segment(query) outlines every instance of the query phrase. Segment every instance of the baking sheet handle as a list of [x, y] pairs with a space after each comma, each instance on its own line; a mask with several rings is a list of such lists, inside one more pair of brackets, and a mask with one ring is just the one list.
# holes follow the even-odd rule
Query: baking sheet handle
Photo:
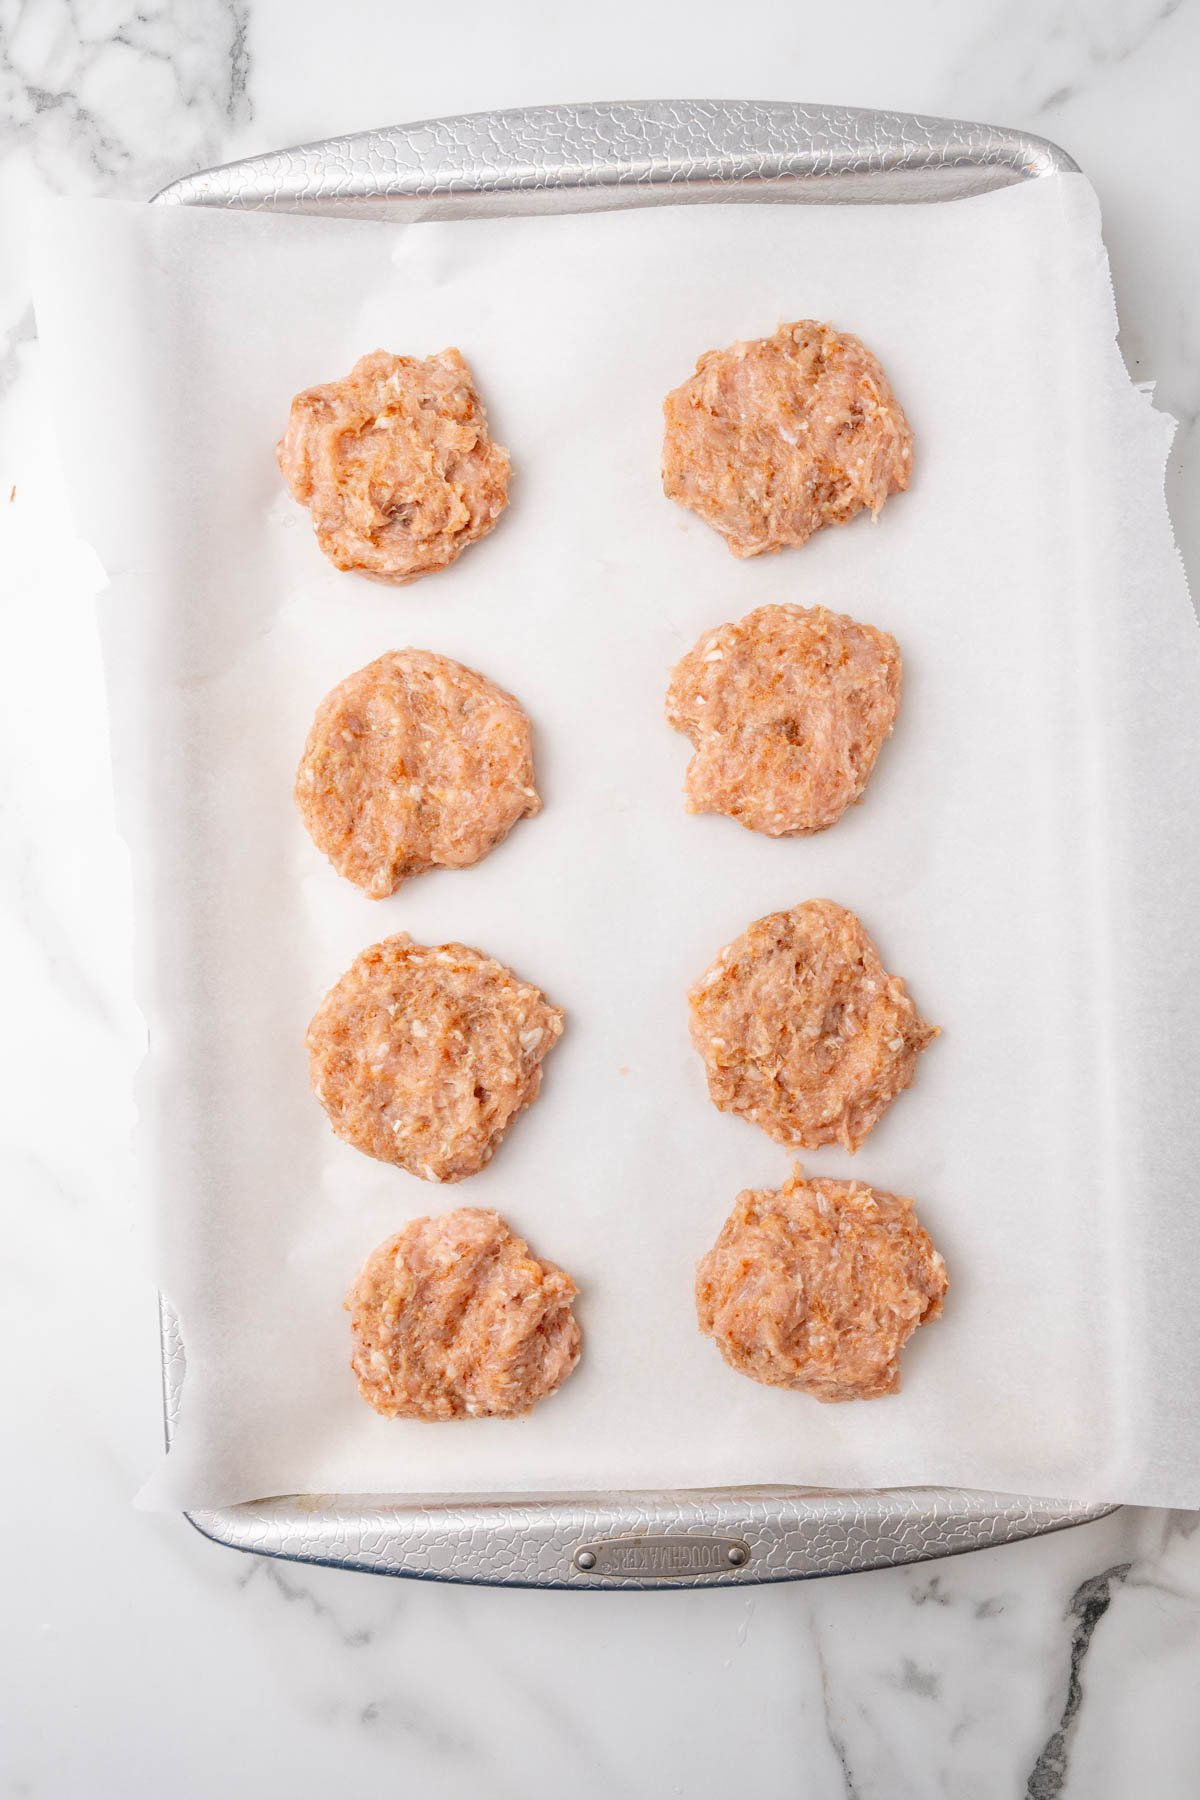
[[1006, 128], [907, 114], [788, 103], [705, 100], [656, 101], [556, 106], [434, 119], [318, 141], [189, 175], [155, 195], [157, 203], [369, 217], [437, 218], [599, 209], [645, 204], [779, 200], [812, 203], [924, 202], [975, 194], [1077, 167], [1069, 156], [1049, 141]]
[[747, 1489], [486, 1500], [405, 1501], [363, 1496], [287, 1497], [189, 1517], [198, 1530], [216, 1541], [248, 1552], [390, 1575], [463, 1583], [546, 1588], [639, 1589], [763, 1584], [902, 1565], [993, 1546], [1085, 1523], [1113, 1509], [979, 1492], [923, 1488], [855, 1492], [751, 1488]]

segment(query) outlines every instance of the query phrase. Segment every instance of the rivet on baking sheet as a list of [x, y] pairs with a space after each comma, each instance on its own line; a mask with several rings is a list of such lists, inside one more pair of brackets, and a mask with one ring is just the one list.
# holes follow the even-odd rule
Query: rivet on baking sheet
[[743, 1566], [748, 1561], [748, 1552], [744, 1546], [735, 1544], [730, 1546], [726, 1553], [727, 1562], [732, 1566], [737, 1567]]
[[583, 1571], [589, 1571], [595, 1568], [597, 1559], [594, 1550], [582, 1549], [575, 1553], [574, 1561], [577, 1568]]

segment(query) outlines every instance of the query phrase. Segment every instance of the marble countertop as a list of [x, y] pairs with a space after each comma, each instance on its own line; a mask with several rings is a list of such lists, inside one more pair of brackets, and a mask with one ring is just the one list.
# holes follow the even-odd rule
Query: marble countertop
[[1181, 422], [1168, 479], [1179, 544], [1195, 580], [1199, 568], [1200, 174], [1185, 133], [1200, 52], [1200, 0], [982, 0], [969, 7], [870, 0], [846, 9], [609, 1], [602, 29], [576, 8], [464, 6], [455, 14], [356, 0], [325, 8], [304, 0], [0, 0], [0, 591], [10, 678], [0, 713], [0, 956], [9, 1025], [0, 1090], [0, 1140], [9, 1232], [0, 1268], [0, 1362], [20, 1378], [5, 1385], [5, 1437], [14, 1454], [0, 1509], [8, 1555], [0, 1668], [0, 1783], [13, 1796], [341, 1794], [381, 1782], [415, 1796], [714, 1797], [739, 1788], [760, 1800], [925, 1800], [1188, 1798], [1200, 1791], [1200, 1535], [1197, 1517], [1128, 1509], [1073, 1532], [935, 1565], [771, 1589], [601, 1596], [439, 1588], [236, 1557], [174, 1519], [130, 1510], [159, 1434], [153, 1287], [133, 1214], [125, 1149], [137, 1031], [127, 996], [127, 876], [108, 798], [101, 679], [80, 554], [57, 517], [23, 247], [26, 207], [51, 191], [141, 198], [191, 168], [342, 130], [447, 112], [565, 100], [712, 93], [897, 108], [1019, 125], [1062, 142], [1096, 183], [1104, 213], [1129, 368]]

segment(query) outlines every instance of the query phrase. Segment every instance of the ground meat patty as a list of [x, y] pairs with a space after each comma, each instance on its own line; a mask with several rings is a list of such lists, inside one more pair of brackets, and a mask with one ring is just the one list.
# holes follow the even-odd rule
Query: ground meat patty
[[562, 1032], [563, 1016], [539, 991], [478, 950], [456, 943], [423, 947], [401, 933], [363, 951], [325, 998], [307, 1030], [312, 1084], [335, 1132], [360, 1150], [431, 1181], [455, 1182], [483, 1168], [515, 1118], [538, 1096], [542, 1061]]
[[276, 450], [279, 467], [295, 500], [309, 507], [320, 547], [338, 568], [400, 585], [453, 562], [465, 547], [490, 531], [506, 505], [510, 463], [508, 453], [489, 439], [485, 413], [467, 364], [458, 350], [452, 347], [424, 360], [377, 351], [360, 359], [346, 378], [307, 389], [293, 399], [288, 427]]
[[667, 694], [668, 723], [689, 737], [696, 749], [685, 780], [689, 812], [725, 812], [748, 828], [774, 836], [812, 834], [833, 825], [849, 805], [860, 800], [882, 744], [892, 729], [900, 698], [902, 660], [891, 636], [824, 608], [771, 605], [705, 635], [675, 669]]
[[739, 343], [701, 356], [694, 375], [666, 397], [663, 482], [666, 495], [694, 511], [722, 534], [735, 556], [747, 557], [804, 543], [823, 526], [846, 523], [866, 506], [876, 515], [890, 494], [907, 488], [911, 473], [913, 435], [876, 358], [859, 340], [813, 320], [783, 325], [772, 337]]
[[515, 699], [483, 676], [446, 657], [411, 649], [386, 654], [338, 685], [319, 706], [296, 778], [295, 796], [307, 830], [338, 871], [377, 899], [391, 894], [405, 879], [433, 867], [465, 868], [478, 861], [503, 839], [517, 819], [541, 810], [534, 782], [529, 721]]
[[835, 1140], [854, 1152], [899, 1093], [913, 1083], [918, 1055], [938, 1033], [921, 1019], [901, 980], [887, 973], [865, 928], [853, 913], [829, 900], [814, 900], [758, 920], [728, 946], [689, 992], [691, 1039], [705, 1062], [710, 1094], [718, 1108], [748, 1118], [784, 1145], [813, 1148]]
[[948, 1283], [944, 1263], [914, 1216], [910, 1200], [854, 1182], [804, 1178], [798, 1167], [782, 1190], [743, 1191], [713, 1248], [699, 1264], [695, 1288], [700, 1331], [714, 1338], [729, 1365], [761, 1383], [802, 1390], [823, 1402], [867, 1399], [898, 1391], [900, 1350], [916, 1328], [939, 1315]]
[[438, 1420], [465, 1417], [518, 1417], [557, 1389], [579, 1361], [582, 1334], [570, 1308], [578, 1290], [570, 1277], [552, 1263], [536, 1258], [496, 1212], [464, 1208], [433, 1218], [419, 1218], [373, 1252], [346, 1299], [354, 1340], [353, 1367], [362, 1397], [382, 1416]]

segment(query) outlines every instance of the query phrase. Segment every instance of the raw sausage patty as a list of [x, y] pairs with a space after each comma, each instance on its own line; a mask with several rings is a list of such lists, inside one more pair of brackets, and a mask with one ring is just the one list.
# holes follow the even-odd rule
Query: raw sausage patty
[[900, 1350], [916, 1328], [939, 1315], [948, 1283], [944, 1262], [917, 1221], [910, 1200], [854, 1182], [804, 1178], [798, 1167], [781, 1191], [743, 1191], [714, 1246], [699, 1264], [695, 1290], [700, 1331], [713, 1337], [729, 1366], [762, 1383], [801, 1390], [824, 1402], [867, 1399], [898, 1391]]
[[456, 943], [423, 947], [401, 933], [365, 950], [325, 997], [307, 1033], [312, 1085], [336, 1133], [359, 1149], [433, 1182], [457, 1181], [478, 1171], [491, 1157], [514, 1119], [537, 1098], [543, 1060], [562, 1032], [563, 1015], [536, 989], [478, 950]]
[[666, 397], [662, 480], [667, 496], [694, 511], [723, 535], [735, 556], [748, 557], [804, 543], [823, 526], [846, 523], [866, 506], [876, 515], [890, 494], [908, 488], [912, 462], [912, 433], [877, 359], [857, 338], [809, 320], [782, 325], [772, 337], [738, 343], [700, 357], [694, 374]]
[[912, 1084], [919, 1054], [938, 1033], [921, 1019], [901, 979], [887, 973], [865, 928], [853, 913], [829, 900], [814, 900], [758, 920], [728, 946], [689, 992], [691, 1038], [705, 1063], [710, 1094], [717, 1107], [753, 1121], [781, 1144], [811, 1148], [836, 1140], [854, 1152], [900, 1092]]
[[450, 348], [424, 360], [377, 351], [360, 359], [347, 377], [302, 391], [292, 402], [288, 427], [276, 450], [279, 467], [295, 500], [309, 507], [320, 547], [339, 569], [356, 570], [381, 581], [404, 584], [453, 562], [465, 547], [490, 531], [506, 505], [510, 463], [508, 452], [492, 442], [470, 369], [457, 349]]
[[420, 1218], [373, 1251], [346, 1299], [354, 1340], [352, 1363], [362, 1397], [383, 1416], [438, 1420], [465, 1417], [518, 1417], [556, 1389], [579, 1361], [582, 1334], [570, 1308], [578, 1290], [570, 1277], [552, 1263], [536, 1258], [496, 1212], [465, 1208], [434, 1218]]
[[541, 810], [534, 782], [529, 721], [516, 700], [481, 674], [437, 654], [410, 649], [385, 654], [335, 687], [318, 708], [297, 775], [295, 797], [311, 838], [339, 872], [376, 899], [391, 894], [405, 879], [433, 867], [463, 868], [477, 862], [502, 840], [518, 818]]
[[688, 811], [726, 813], [750, 829], [775, 836], [812, 834], [833, 825], [849, 805], [861, 799], [882, 743], [892, 729], [900, 699], [902, 662], [893, 637], [824, 608], [770, 605], [705, 635], [674, 670], [665, 708], [669, 723], [690, 738], [696, 750], [686, 777]]

